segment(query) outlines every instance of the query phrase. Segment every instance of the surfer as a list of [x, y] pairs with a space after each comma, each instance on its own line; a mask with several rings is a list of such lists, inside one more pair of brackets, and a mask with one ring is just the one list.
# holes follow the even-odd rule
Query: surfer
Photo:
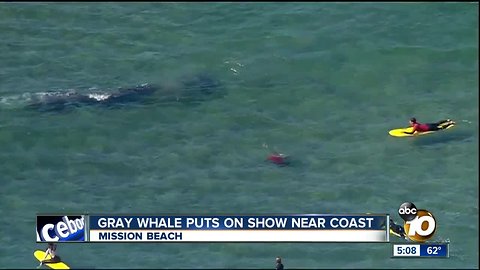
[[417, 121], [415, 117], [411, 118], [409, 122], [411, 127], [413, 127], [412, 131], [410, 132], [404, 131], [405, 134], [413, 134], [416, 132], [420, 132], [435, 131], [445, 129], [449, 127], [450, 126], [455, 124], [455, 122], [449, 119], [440, 121], [436, 123], [428, 123], [422, 124], [418, 122]]
[[[60, 257], [56, 255], [56, 251], [57, 245], [53, 243], [49, 243], [46, 251], [45, 256], [38, 267], [37, 268], [41, 267], [43, 264], [48, 263], [57, 263], [61, 261], [61, 259]], [[48, 256], [49, 254], [51, 258], [47, 260], [46, 259]]]
[[277, 257], [276, 260], [276, 270], [283, 270], [284, 268], [284, 266], [283, 265], [280, 257]]
[[266, 158], [275, 164], [279, 165], [283, 165], [284, 166], [289, 164], [288, 157], [289, 156], [276, 152], [274, 152]]
[[392, 231], [398, 236], [405, 239], [406, 235], [405, 231], [403, 227], [403, 226], [395, 224], [393, 220], [393, 219], [390, 218], [390, 230]]

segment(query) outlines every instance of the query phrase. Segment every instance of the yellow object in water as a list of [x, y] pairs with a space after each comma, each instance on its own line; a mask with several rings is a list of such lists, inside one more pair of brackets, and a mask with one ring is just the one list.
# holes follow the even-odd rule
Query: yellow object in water
[[[49, 268], [56, 269], [70, 269], [70, 267], [64, 263], [63, 262], [60, 262], [56, 263], [45, 263], [44, 265], [48, 266]], [[36, 250], [34, 253], [35, 258], [40, 262], [44, 259], [45, 255], [45, 251], [40, 250]], [[46, 260], [51, 259], [51, 256], [49, 254], [46, 259]]]
[[390, 228], [390, 234], [392, 234], [398, 237], [403, 238], [402, 236]]
[[442, 129], [435, 131], [417, 132], [416, 132], [413, 134], [407, 134], [403, 132], [411, 132], [413, 129], [413, 127], [402, 128], [390, 130], [389, 133], [391, 136], [398, 137], [409, 137], [421, 135], [424, 135], [437, 132], [443, 130], [448, 129], [454, 126], [455, 126], [455, 124], [451, 124], [444, 129]]

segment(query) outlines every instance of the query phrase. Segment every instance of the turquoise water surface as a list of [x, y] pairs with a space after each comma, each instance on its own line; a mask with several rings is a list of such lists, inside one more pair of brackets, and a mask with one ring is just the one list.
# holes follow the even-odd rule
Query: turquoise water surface
[[[198, 214], [327, 213], [389, 213], [398, 221], [397, 210], [401, 203], [409, 201], [434, 213], [437, 220], [436, 240], [450, 240], [450, 259], [391, 259], [391, 244], [267, 243], [64, 244], [59, 246], [59, 255], [73, 268], [274, 268], [274, 257], [282, 256], [286, 268], [478, 268], [478, 3], [67, 3], [53, 4], [31, 3], [3, 3], [0, 7], [0, 178], [0, 211], [0, 265], [4, 268], [34, 268], [38, 263], [31, 253], [46, 246], [35, 243], [35, 214], [40, 213], [194, 213]], [[220, 81], [222, 96], [204, 96], [194, 104], [161, 100], [162, 92], [154, 94], [157, 102], [132, 104], [118, 108], [87, 106], [59, 112], [42, 112], [26, 109], [33, 96], [50, 91], [67, 92], [70, 88], [86, 94], [92, 88], [104, 91], [146, 83], [161, 85], [163, 89], [180, 89], [187, 79], [201, 73]], [[387, 135], [390, 129], [404, 127], [414, 115], [420, 122], [432, 122], [447, 118], [456, 119], [458, 126], [447, 131], [417, 138], [394, 138]], [[264, 161], [269, 151], [262, 147], [264, 143], [292, 157], [292, 166], [278, 167]]]

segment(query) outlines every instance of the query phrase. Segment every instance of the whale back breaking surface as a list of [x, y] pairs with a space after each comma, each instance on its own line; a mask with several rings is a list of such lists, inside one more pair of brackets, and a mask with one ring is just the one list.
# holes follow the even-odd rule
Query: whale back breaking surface
[[163, 105], [175, 103], [187, 104], [192, 103], [198, 103], [222, 97], [225, 95], [224, 90], [220, 82], [214, 78], [205, 74], [197, 74], [181, 81], [177, 87], [169, 87], [160, 85], [144, 84], [126, 88], [119, 88], [114, 91], [93, 92], [81, 93], [74, 90], [66, 92], [50, 92], [38, 94], [34, 96], [26, 107], [28, 109], [40, 111], [59, 111], [59, 112], [78, 107], [93, 105], [103, 107], [112, 107], [125, 105], [133, 103], [144, 104], [156, 104]]

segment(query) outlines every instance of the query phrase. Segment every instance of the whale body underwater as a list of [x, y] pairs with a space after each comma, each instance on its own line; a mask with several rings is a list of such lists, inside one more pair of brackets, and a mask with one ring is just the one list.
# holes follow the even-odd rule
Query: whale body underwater
[[178, 86], [164, 86], [148, 84], [143, 84], [128, 88], [120, 88], [112, 92], [100, 92], [80, 93], [76, 91], [60, 92], [48, 92], [37, 95], [26, 105], [27, 109], [46, 112], [58, 112], [77, 107], [86, 106], [93, 106], [112, 107], [130, 104], [132, 103], [149, 104], [183, 103], [184, 104], [197, 103], [225, 96], [223, 90], [219, 81], [207, 75], [197, 75], [181, 82]]

